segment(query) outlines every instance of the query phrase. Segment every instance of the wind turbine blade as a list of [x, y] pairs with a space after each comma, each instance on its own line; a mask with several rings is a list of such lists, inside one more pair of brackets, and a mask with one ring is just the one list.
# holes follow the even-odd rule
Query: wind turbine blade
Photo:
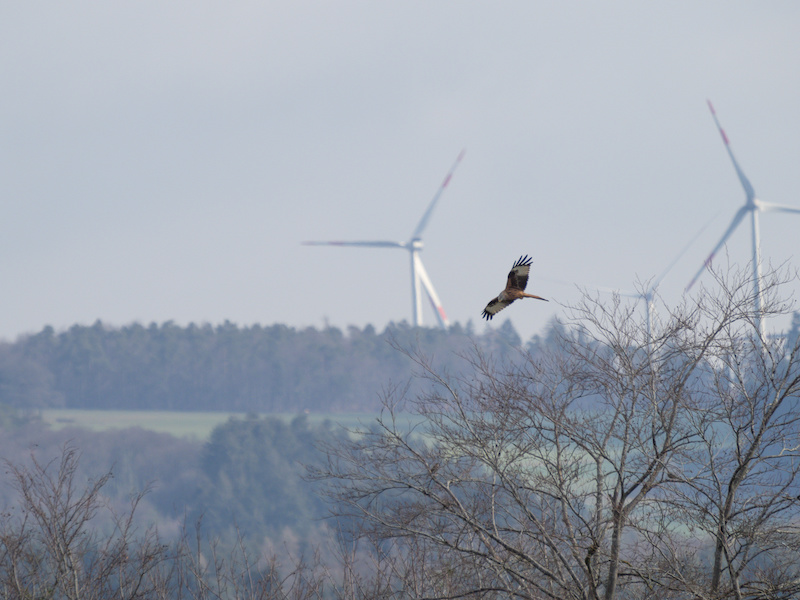
[[720, 240], [711, 252], [701, 267], [684, 290], [687, 291], [691, 288], [703, 272], [711, 263], [717, 251], [722, 247], [729, 237], [745, 216], [752, 209], [745, 205], [737, 211], [731, 223]]
[[755, 200], [755, 192], [752, 185], [742, 170], [732, 151], [729, 140], [717, 117], [715, 110], [710, 100], [707, 100], [713, 118], [722, 138], [732, 162], [738, 177], [745, 191], [748, 204], [751, 203]]
[[652, 284], [647, 291], [648, 295], [653, 293], [663, 279], [691, 246], [709, 225], [715, 220], [719, 213], [718, 213], [708, 221], [683, 248], [680, 252]]
[[796, 213], [800, 213], [800, 208], [798, 208], [782, 205], [762, 201], [758, 201], [758, 205], [760, 210], [764, 212], [777, 212]]
[[402, 248], [406, 248], [406, 244], [401, 242], [383, 241], [306, 241], [301, 244], [306, 245], [318, 246], [322, 245], [327, 246], [350, 246], [373, 247], [389, 247], [393, 248], [397, 247]]
[[416, 228], [412, 234], [411, 239], [416, 239], [420, 237], [427, 224], [430, 217], [437, 202], [450, 181], [455, 170], [464, 156], [465, 150], [464, 148], [459, 154], [440, 187], [434, 196], [427, 209]]
[[416, 271], [420, 281], [425, 289], [435, 313], [440, 326], [445, 329], [449, 324], [449, 321], [446, 315], [440, 300], [426, 271], [419, 256], [415, 254], [414, 256]]

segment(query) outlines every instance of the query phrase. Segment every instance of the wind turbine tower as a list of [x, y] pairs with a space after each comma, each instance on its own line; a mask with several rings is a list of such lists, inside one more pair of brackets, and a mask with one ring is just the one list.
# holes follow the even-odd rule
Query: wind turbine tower
[[303, 242], [304, 245], [353, 246], [380, 248], [400, 248], [409, 251], [411, 270], [411, 292], [413, 324], [417, 327], [423, 326], [422, 311], [422, 288], [424, 288], [434, 310], [439, 326], [444, 329], [449, 325], [445, 311], [420, 258], [420, 253], [424, 246], [422, 239], [422, 234], [440, 197], [449, 183], [455, 170], [461, 161], [465, 151], [462, 150], [455, 161], [427, 208], [418, 224], [407, 241], [313, 241]]
[[761, 268], [760, 249], [759, 212], [773, 212], [800, 213], [800, 209], [762, 201], [758, 198], [752, 185], [742, 170], [731, 149], [729, 140], [718, 119], [712, 103], [707, 101], [716, 125], [720, 133], [737, 175], [745, 192], [745, 202], [736, 213], [728, 228], [686, 288], [686, 292], [693, 286], [705, 269], [709, 267], [716, 253], [725, 243], [749, 212], [751, 219], [753, 283], [754, 287], [754, 310], [757, 329], [760, 333], [762, 329], [761, 310], [762, 306], [761, 289]]

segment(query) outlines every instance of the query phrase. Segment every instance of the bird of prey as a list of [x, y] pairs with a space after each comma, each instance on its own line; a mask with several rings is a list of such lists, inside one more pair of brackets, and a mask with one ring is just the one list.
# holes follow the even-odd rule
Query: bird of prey
[[492, 319], [494, 315], [518, 299], [525, 298], [532, 298], [547, 301], [545, 298], [524, 292], [527, 285], [530, 268], [532, 262], [531, 258], [526, 255], [515, 262], [508, 276], [506, 287], [499, 295], [488, 303], [481, 316], [488, 320]]

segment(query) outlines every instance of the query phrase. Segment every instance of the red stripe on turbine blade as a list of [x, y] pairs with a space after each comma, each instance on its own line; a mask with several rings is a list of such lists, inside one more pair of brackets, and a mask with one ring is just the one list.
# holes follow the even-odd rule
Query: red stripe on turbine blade
[[724, 141], [724, 142], [726, 145], [730, 145], [729, 140], [724, 130], [725, 129], [720, 128], [720, 132]]
[[444, 181], [442, 185], [443, 188], [447, 186], [452, 176], [451, 174], [448, 174]]
[[444, 310], [443, 307], [439, 306], [437, 309], [443, 321], [447, 321], [448, 320]]

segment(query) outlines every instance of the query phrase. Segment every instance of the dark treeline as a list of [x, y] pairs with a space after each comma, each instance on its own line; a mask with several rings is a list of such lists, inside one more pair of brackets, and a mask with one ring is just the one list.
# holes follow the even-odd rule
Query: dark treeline
[[[475, 343], [498, 356], [511, 351], [522, 342], [509, 320], [481, 335], [474, 335], [471, 326], [453, 325], [448, 331], [391, 324], [380, 334], [372, 326], [348, 328], [346, 332], [334, 327], [297, 329], [282, 325], [240, 327], [229, 322], [219, 325], [134, 324], [119, 328], [107, 327], [99, 321], [91, 326], [74, 326], [60, 333], [48, 326], [36, 334], [22, 337], [13, 343], [0, 344], [0, 404], [21, 409], [42, 408], [210, 410], [263, 413], [312, 411], [317, 412], [375, 411], [380, 405], [379, 391], [411, 381], [413, 374], [412, 362], [398, 349], [422, 348], [443, 369], [459, 368], [458, 356]], [[538, 337], [528, 343], [529, 347], [542, 342]]]

